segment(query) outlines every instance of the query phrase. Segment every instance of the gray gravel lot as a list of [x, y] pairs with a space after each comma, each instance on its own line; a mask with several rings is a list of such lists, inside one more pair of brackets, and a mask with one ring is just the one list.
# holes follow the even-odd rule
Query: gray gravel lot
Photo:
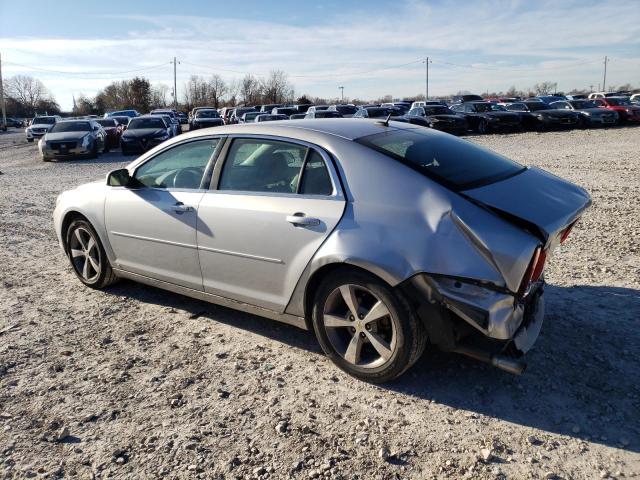
[[539, 166], [588, 188], [595, 203], [548, 266], [547, 317], [539, 342], [528, 357], [529, 368], [520, 378], [458, 356], [430, 350], [400, 381], [384, 386], [371, 386], [344, 375], [322, 355], [311, 333], [124, 280], [102, 293], [81, 286], [56, 242], [51, 216], [58, 192], [100, 177], [134, 159], [112, 151], [96, 160], [52, 163], [40, 162], [34, 145], [25, 143], [21, 133], [0, 134], [0, 451], [0, 474], [5, 478], [334, 478], [357, 479], [434, 478], [624, 478], [640, 476], [640, 171], [639, 127], [617, 129], [470, 137], [474, 141], [529, 165]]

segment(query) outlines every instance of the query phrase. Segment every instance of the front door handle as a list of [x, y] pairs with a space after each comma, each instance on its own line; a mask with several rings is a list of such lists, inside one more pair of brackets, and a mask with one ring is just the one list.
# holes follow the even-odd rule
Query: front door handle
[[299, 226], [316, 226], [320, 225], [320, 220], [316, 218], [310, 217], [305, 216], [305, 214], [301, 212], [297, 212], [292, 215], [288, 215], [286, 218], [286, 221], [294, 225]]
[[182, 202], [176, 202], [173, 206], [172, 208], [174, 212], [181, 214], [181, 213], [190, 212], [194, 210], [194, 207], [187, 205], [186, 205]]

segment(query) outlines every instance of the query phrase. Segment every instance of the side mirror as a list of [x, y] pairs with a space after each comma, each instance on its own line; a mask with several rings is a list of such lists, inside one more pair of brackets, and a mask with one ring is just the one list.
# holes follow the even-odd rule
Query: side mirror
[[133, 179], [130, 175], [128, 169], [125, 168], [112, 171], [107, 175], [107, 186], [115, 186], [130, 187], [133, 183]]

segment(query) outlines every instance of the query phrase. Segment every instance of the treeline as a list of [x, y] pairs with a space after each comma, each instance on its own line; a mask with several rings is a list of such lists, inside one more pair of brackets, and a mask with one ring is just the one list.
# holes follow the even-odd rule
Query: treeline
[[24, 118], [33, 116], [37, 114], [60, 114], [60, 108], [49, 91], [41, 81], [29, 76], [17, 75], [3, 80], [3, 87], [5, 99], [5, 105], [7, 116], [11, 117]]

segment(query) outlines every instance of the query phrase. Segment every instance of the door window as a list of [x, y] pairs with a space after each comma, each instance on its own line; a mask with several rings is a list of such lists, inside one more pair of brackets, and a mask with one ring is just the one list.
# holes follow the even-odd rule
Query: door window
[[235, 139], [232, 144], [223, 167], [219, 184], [219, 190], [226, 190], [266, 192], [296, 193], [299, 173], [303, 163], [307, 150], [304, 146], [283, 142], [257, 139]]
[[300, 194], [313, 195], [331, 195], [333, 192], [333, 186], [325, 163], [321, 155], [312, 149], [307, 159], [301, 181], [299, 191]]
[[214, 152], [219, 140], [215, 139], [206, 139], [182, 144], [160, 153], [136, 169], [134, 177], [143, 186], [155, 188], [199, 189], [206, 167]]

